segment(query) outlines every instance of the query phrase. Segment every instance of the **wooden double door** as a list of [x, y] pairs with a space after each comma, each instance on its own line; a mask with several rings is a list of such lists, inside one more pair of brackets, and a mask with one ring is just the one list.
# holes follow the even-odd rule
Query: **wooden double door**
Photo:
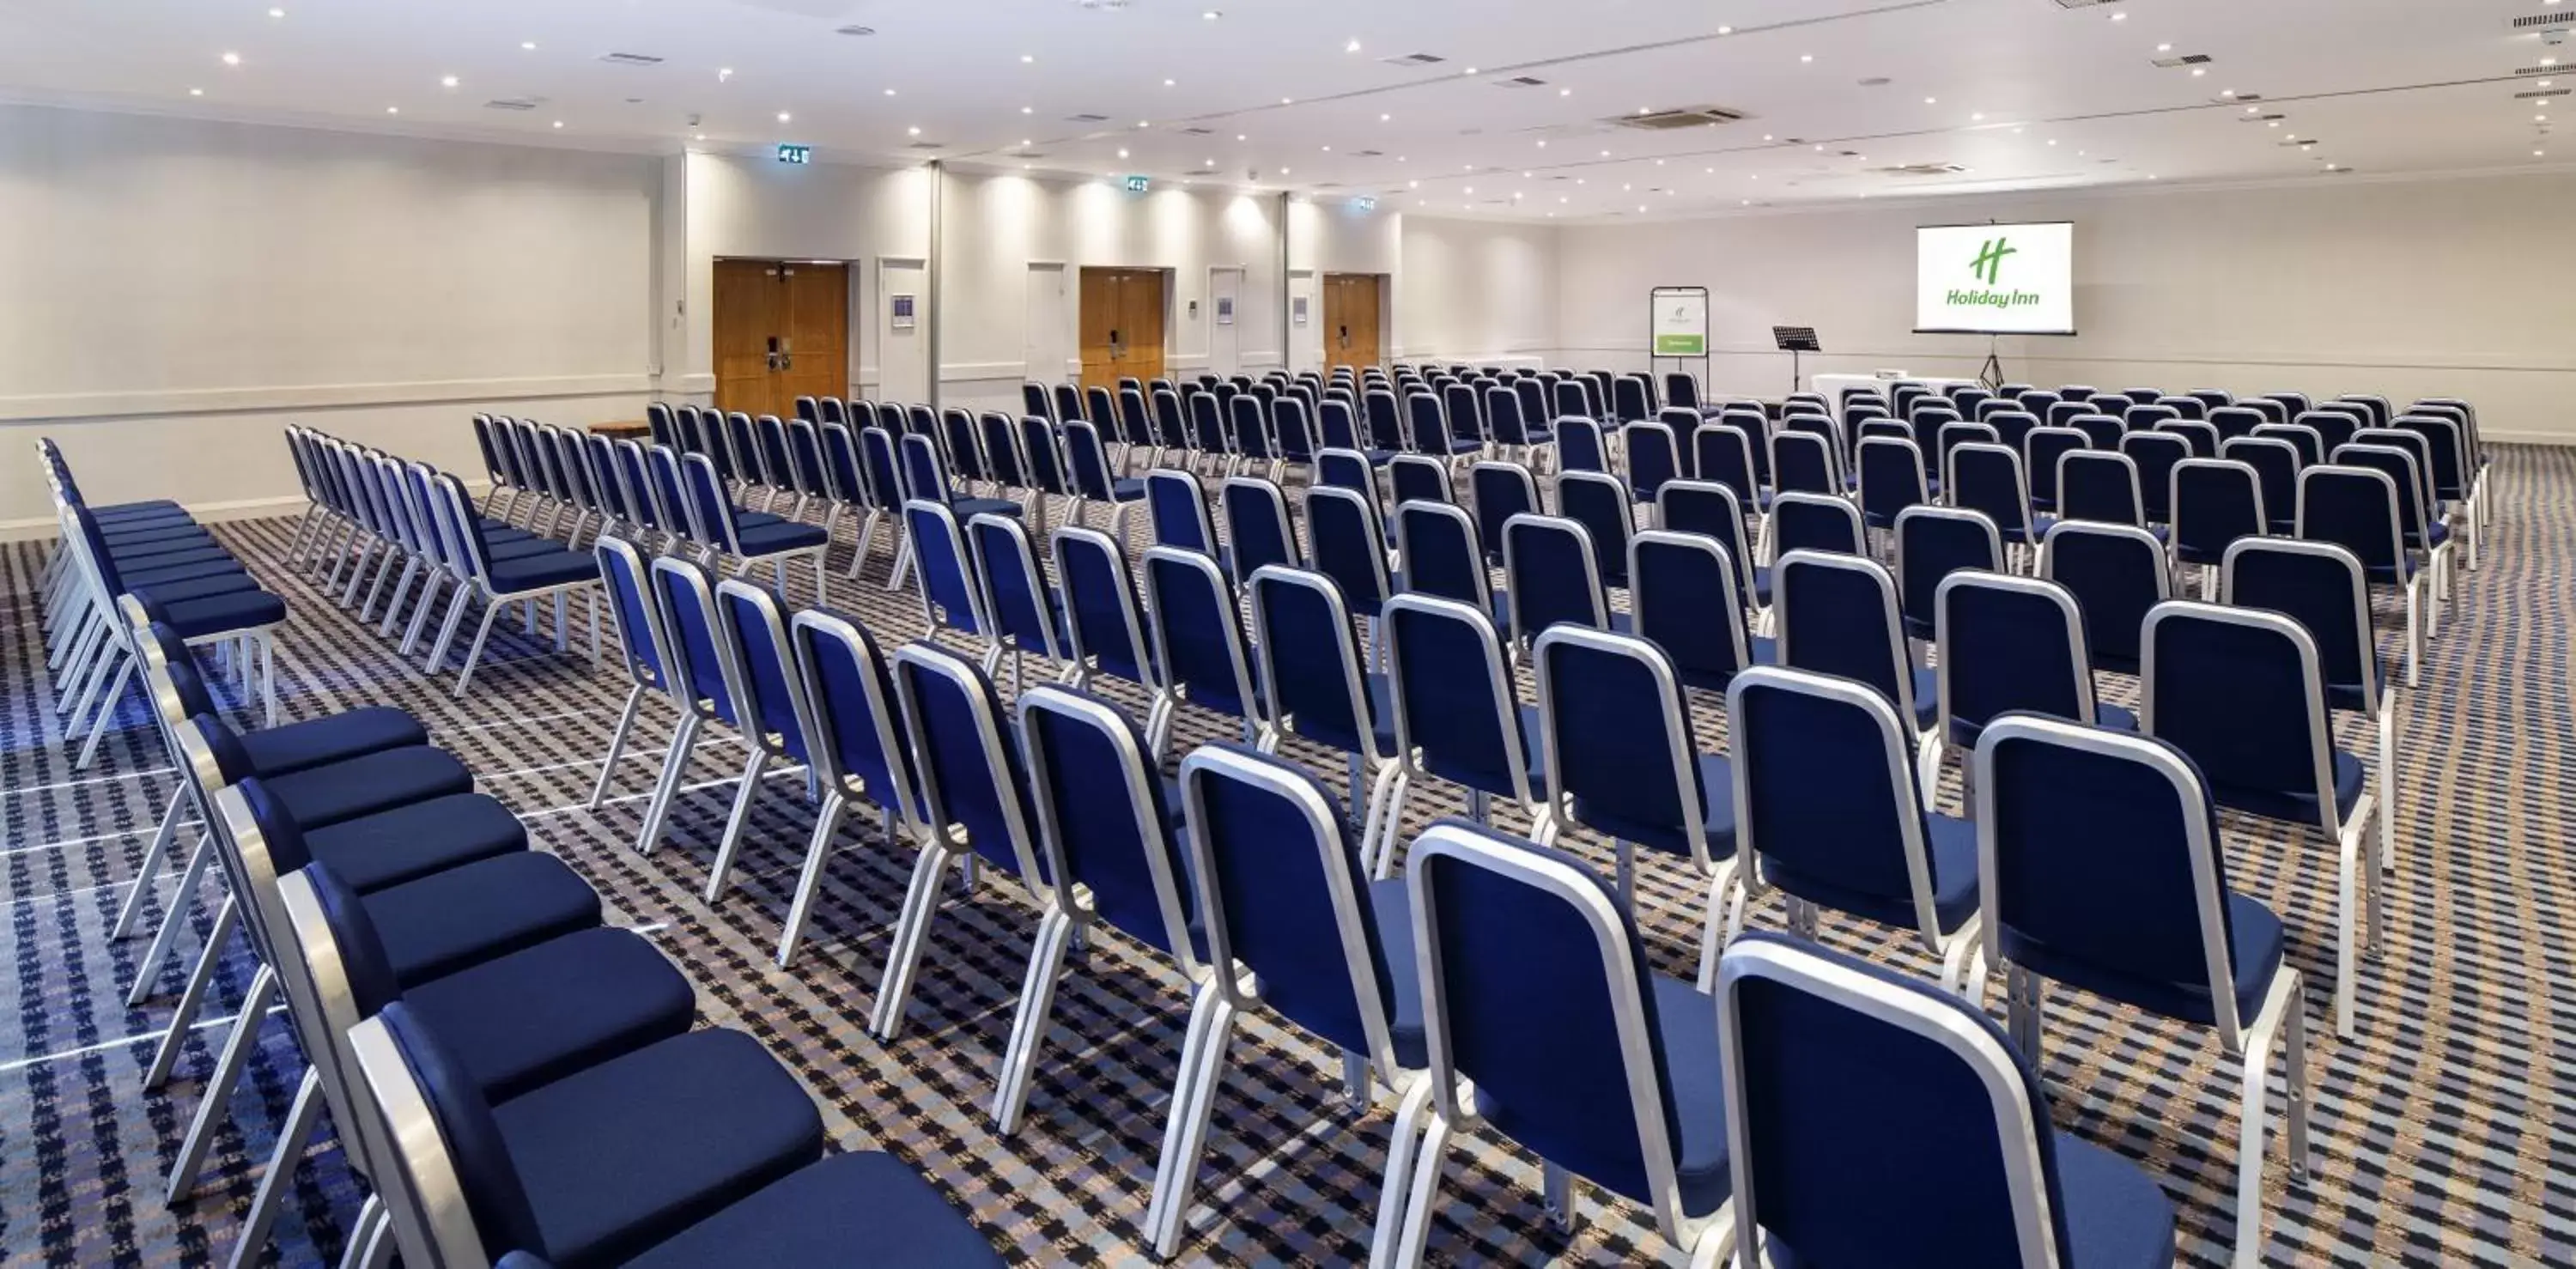
[[1384, 358], [1381, 326], [1383, 307], [1383, 276], [1372, 274], [1324, 274], [1322, 279], [1324, 360], [1327, 368], [1338, 366], [1364, 368], [1382, 365]]
[[1084, 267], [1079, 276], [1081, 380], [1084, 385], [1114, 388], [1122, 376], [1149, 382], [1165, 374], [1168, 297], [1166, 272], [1156, 269]]
[[718, 409], [792, 418], [798, 397], [848, 396], [849, 268], [846, 264], [737, 259], [715, 261], [714, 355]]

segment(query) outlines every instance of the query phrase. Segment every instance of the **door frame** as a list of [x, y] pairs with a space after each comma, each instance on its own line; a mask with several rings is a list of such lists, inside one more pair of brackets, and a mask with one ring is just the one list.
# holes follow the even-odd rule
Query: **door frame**
[[[885, 337], [878, 330], [878, 304], [891, 302], [886, 275], [889, 267], [919, 267], [925, 283], [916, 297], [918, 303], [927, 303], [931, 263], [927, 256], [901, 255], [882, 255], [875, 258], [869, 276], [867, 319], [864, 324], [874, 339], [877, 360], [872, 399], [884, 399], [887, 349]], [[936, 320], [935, 315], [917, 313], [915, 331], [923, 337], [923, 357], [925, 365], [925, 393], [921, 399], [925, 404], [930, 398], [928, 394], [938, 384], [939, 368], [931, 359], [926, 322]]]
[[[1390, 337], [1393, 279], [1391, 274], [1369, 271], [1333, 271], [1319, 273], [1317, 286], [1319, 302], [1324, 311], [1318, 314], [1319, 321], [1329, 316], [1330, 307], [1325, 298], [1331, 295], [1330, 283], [1336, 278], [1368, 278], [1373, 281], [1377, 310], [1374, 323], [1378, 338], [1373, 364], [1383, 366], [1391, 360]], [[1327, 367], [1332, 363], [1333, 349], [1327, 335], [1323, 340], [1323, 360]], [[1329, 321], [1322, 324], [1329, 329]]]
[[714, 351], [718, 343], [716, 324], [718, 312], [713, 303], [716, 271], [722, 263], [746, 261], [781, 266], [810, 265], [843, 267], [846, 271], [844, 327], [845, 388], [856, 393], [864, 381], [867, 318], [874, 312], [868, 301], [875, 278], [864, 258], [835, 259], [816, 256], [787, 256], [726, 253], [709, 256], [707, 265], [708, 327], [706, 400], [712, 405], [718, 394]]
[[1052, 259], [1027, 260], [1022, 276], [1024, 321], [1027, 306], [1026, 289], [1033, 274], [1049, 269], [1058, 275], [1060, 296], [1056, 317], [1059, 339], [1056, 346], [1070, 350], [1071, 356], [1061, 357], [1041, 377], [1028, 355], [1034, 343], [1033, 332], [1023, 329], [1023, 371], [1037, 381], [1051, 385], [1064, 381], [1069, 372], [1078, 378], [1080, 358], [1079, 270], [1067, 261]]

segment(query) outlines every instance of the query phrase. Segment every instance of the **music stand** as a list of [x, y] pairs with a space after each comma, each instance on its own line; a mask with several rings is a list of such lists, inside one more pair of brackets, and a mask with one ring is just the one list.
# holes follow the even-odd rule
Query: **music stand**
[[1804, 352], [1822, 352], [1815, 328], [1792, 326], [1773, 326], [1772, 331], [1778, 350], [1791, 352], [1793, 356], [1792, 392], [1798, 392], [1802, 381], [1801, 357]]

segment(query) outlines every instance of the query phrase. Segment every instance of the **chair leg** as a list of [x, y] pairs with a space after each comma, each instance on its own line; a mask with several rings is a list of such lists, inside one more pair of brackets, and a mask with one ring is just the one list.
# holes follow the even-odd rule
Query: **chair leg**
[[179, 783], [174, 785], [156, 834], [141, 862], [111, 932], [111, 939], [128, 938], [154, 881], [175, 840], [186, 797], [184, 775]]
[[99, 746], [116, 715], [127, 685], [133, 677], [134, 658], [128, 654], [119, 666], [103, 698], [99, 701], [85, 741], [75, 764], [75, 770], [86, 770], [91, 766]]
[[486, 612], [466, 655], [453, 694], [456, 699], [464, 699], [496, 619], [502, 611], [502, 605], [497, 601], [486, 605]]
[[471, 584], [460, 580], [423, 669], [425, 673], [435, 677], [444, 663], [446, 655], [473, 599], [474, 588]]
[[1222, 1086], [1236, 1009], [1213, 979], [1200, 987], [1182, 1050], [1145, 1230], [1157, 1258], [1168, 1259], [1176, 1252], [1202, 1160], [1215, 1091]]
[[631, 688], [622, 707], [597, 779], [586, 805], [590, 809], [597, 810], [603, 799], [647, 689], [640, 683]]
[[741, 778], [741, 782], [725, 827], [704, 895], [705, 900], [710, 906], [719, 901], [729, 874], [738, 854], [751, 807], [756, 798], [769, 756], [756, 742]]
[[144, 1087], [146, 1092], [157, 1092], [167, 1082], [197, 1013], [201, 1008], [226, 942], [239, 918], [239, 908], [229, 895], [220, 909], [166, 1033], [147, 1072]]
[[1036, 1058], [1050, 1024], [1056, 987], [1061, 976], [1067, 947], [1079, 927], [1075, 915], [1050, 905], [1036, 933], [1012, 1030], [1001, 1064], [993, 1108], [998, 1130], [1004, 1137], [1015, 1134], [1024, 1116]]
[[2420, 687], [2423, 642], [2418, 611], [2418, 592], [2421, 582], [2410, 580], [2403, 590], [2406, 608], [2407, 630], [2407, 687], [2412, 688]]
[[180, 884], [165, 908], [153, 939], [135, 974], [126, 1002], [129, 1007], [138, 1007], [152, 995], [161, 970], [174, 947], [178, 933], [187, 923], [179, 918], [187, 909], [212, 861], [211, 829], [203, 829], [186, 865]]
[[1740, 928], [1743, 906], [1743, 893], [1736, 883], [1739, 878], [1738, 860], [1731, 857], [1716, 867], [1711, 882], [1697, 980], [1701, 992], [1713, 994], [1719, 958]]
[[869, 1026], [880, 1041], [891, 1041], [900, 1027], [919, 958], [925, 948], [928, 929], [937, 912], [942, 877], [952, 856], [944, 843], [934, 840], [924, 845], [919, 855], [880, 983]]
[[2378, 768], [2379, 800], [2380, 864], [2383, 874], [2393, 874], [2396, 870], [2396, 850], [2392, 833], [2397, 811], [2394, 774], [2397, 763], [2396, 738], [2396, 702], [2384, 695], [2380, 702], [2377, 764]]
[[430, 622], [436, 615], [436, 602], [449, 577], [443, 570], [433, 569], [428, 572], [427, 581], [411, 620], [406, 627], [404, 637], [398, 648], [398, 654], [407, 659], [418, 649], [418, 645]]
[[816, 892], [827, 869], [833, 840], [848, 805], [847, 798], [835, 789], [825, 795], [782, 933], [776, 960], [782, 969], [791, 962], [810, 915]]
[[243, 1269], [259, 1260], [268, 1243], [286, 1189], [292, 1185], [297, 1167], [311, 1140], [323, 1099], [318, 1069], [307, 1066], [261, 1180], [227, 1260], [227, 1269]]
[[264, 728], [273, 729], [279, 725], [279, 716], [276, 672], [275, 641], [272, 633], [263, 630], [257, 637], [256, 645], [259, 652]]
[[[1389, 822], [1386, 812], [1395, 782], [1401, 770], [1401, 764], [1393, 761], [1382, 762], [1370, 786], [1365, 808], [1361, 814], [1361, 835], [1357, 844], [1364, 867], [1373, 865], [1376, 840]], [[1360, 790], [1355, 779], [1353, 791], [1355, 798]], [[1366, 765], [1363, 761], [1361, 771], [1365, 772]]]
[[416, 556], [406, 561], [390, 595], [377, 632], [379, 638], [389, 637], [400, 615], [409, 592], [421, 569], [421, 562]]
[[216, 1069], [201, 1092], [199, 1103], [168, 1180], [166, 1201], [174, 1206], [192, 1194], [206, 1152], [219, 1125], [231, 1118], [230, 1101], [248, 1054], [266, 1018], [270, 1000], [277, 992], [277, 977], [273, 969], [263, 964], [254, 976], [219, 1057]]
[[2336, 917], [2337, 979], [2334, 990], [2334, 1018], [2338, 1036], [2349, 1041], [2356, 1035], [2357, 990], [2364, 904], [2369, 901], [2363, 890], [2377, 881], [2376, 861], [2363, 859], [2361, 843], [2373, 829], [2364, 821], [2376, 810], [2367, 794], [2360, 801], [2349, 821], [2340, 826], [2336, 836], [2338, 895]]
[[1395, 850], [1411, 788], [1412, 776], [1401, 760], [1394, 765], [1397, 774], [1386, 796], [1386, 814], [1382, 823], [1377, 855], [1370, 863], [1372, 880], [1391, 879]]
[[1395, 1116], [1378, 1212], [1374, 1223], [1370, 1264], [1382, 1264], [1392, 1255], [1396, 1240], [1401, 1236], [1406, 1212], [1405, 1200], [1411, 1189], [1424, 1116], [1430, 1109], [1434, 1087], [1430, 1075], [1417, 1076], [1404, 1091]]
[[658, 848], [662, 827], [674, 801], [701, 723], [700, 716], [693, 711], [684, 712], [672, 739], [646, 811], [635, 846], [637, 852], [648, 856]]
[[1372, 1253], [1371, 1269], [1411, 1269], [1421, 1263], [1429, 1226], [1435, 1215], [1442, 1171], [1453, 1127], [1447, 1117], [1433, 1109], [1411, 1168], [1409, 1191], [1402, 1195], [1382, 1194], [1380, 1203], [1402, 1201], [1403, 1213], [1400, 1229], [1382, 1255]]

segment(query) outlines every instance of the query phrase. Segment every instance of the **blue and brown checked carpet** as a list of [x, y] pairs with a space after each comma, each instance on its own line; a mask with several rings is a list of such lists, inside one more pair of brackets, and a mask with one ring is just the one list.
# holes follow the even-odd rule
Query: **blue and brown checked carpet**
[[[405, 707], [606, 896], [613, 922], [646, 931], [695, 981], [706, 1020], [755, 1033], [809, 1084], [839, 1145], [889, 1149], [928, 1176], [1015, 1262], [1134, 1263], [1187, 1006], [1175, 981], [1143, 954], [1103, 935], [1063, 985], [1026, 1126], [1010, 1139], [992, 1130], [991, 1091], [1036, 922], [988, 871], [979, 900], [951, 890], [901, 1040], [881, 1047], [863, 1029], [909, 870], [861, 814], [845, 825], [805, 953], [783, 972], [771, 957], [813, 817], [794, 774], [769, 781], [730, 893], [714, 907], [699, 898], [745, 750], [729, 737], [700, 745], [661, 851], [639, 857], [631, 843], [674, 716], [652, 702], [599, 810], [584, 807], [626, 684], [506, 622], [466, 701], [434, 682], [284, 564], [292, 520], [220, 525], [225, 541], [295, 605], [278, 647], [288, 714], [304, 718], [367, 703]], [[2570, 710], [2570, 631], [2576, 628], [2576, 450], [2503, 449], [2493, 477], [2498, 518], [2481, 571], [2466, 574], [2419, 690], [2399, 692], [2400, 810], [2383, 953], [2363, 963], [2358, 1038], [2332, 1033], [2334, 867], [2329, 847], [2276, 825], [2224, 820], [2231, 881], [2281, 912], [2309, 986], [2314, 1167], [2304, 1186], [2291, 1184], [2276, 1145], [2266, 1176], [2264, 1262], [2273, 1264], [2570, 1265], [2576, 1254], [2576, 716]], [[122, 1004], [144, 942], [107, 937], [175, 777], [136, 700], [93, 769], [73, 771], [55, 719], [35, 596], [45, 543], [0, 546], [0, 1033], [0, 1260], [10, 1265], [198, 1265], [226, 1256], [302, 1067], [281, 1017], [270, 1021], [193, 1202], [166, 1207], [161, 1183], [252, 965], [238, 943], [169, 1088], [146, 1096], [141, 1077], [211, 913], [198, 903], [156, 1000]], [[1365, 1258], [1392, 1110], [1341, 1101], [1337, 1054], [1255, 1012], [1240, 1030], [1182, 1260], [1201, 1264], [1349, 1264]], [[2043, 1072], [2059, 1127], [2136, 1159], [2178, 1203], [2184, 1264], [2222, 1264], [2234, 1242], [2236, 1066], [2209, 1035], [2056, 988], [2049, 999]], [[1488, 1137], [1455, 1152], [1430, 1254], [1451, 1264], [1677, 1262], [1641, 1208], [1587, 1191], [1580, 1225], [1561, 1234], [1544, 1219], [1536, 1161]], [[271, 1255], [278, 1264], [330, 1263], [364, 1194], [325, 1127], [300, 1168]], [[1700, 893], [1678, 867], [1644, 864], [1637, 906], [1664, 969], [1689, 972]], [[889, 647], [925, 629], [918, 599], [882, 588], [892, 558], [882, 536], [860, 584], [837, 583], [833, 598]], [[1910, 936], [1827, 916], [1823, 940], [1929, 977], [1938, 971]], [[1183, 709], [1175, 756], [1228, 730], [1217, 718]], [[1701, 743], [1723, 744], [1722, 702], [1696, 702]], [[1458, 809], [1437, 793], [1416, 798], [1415, 825]], [[180, 899], [173, 870], [148, 879], [159, 910]], [[1290, 745], [1339, 787], [1340, 760]], [[1756, 905], [1754, 928], [1780, 928], [1777, 898]], [[2343, 741], [2369, 759], [2372, 737], [2355, 726]], [[2135, 684], [2112, 680], [2105, 696], [2133, 702]]]

